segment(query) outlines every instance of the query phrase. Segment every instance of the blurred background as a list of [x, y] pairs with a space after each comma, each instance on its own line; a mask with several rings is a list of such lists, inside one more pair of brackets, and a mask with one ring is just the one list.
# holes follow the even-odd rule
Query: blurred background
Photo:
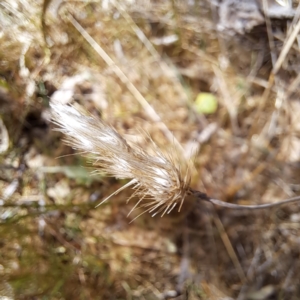
[[270, 210], [250, 212], [217, 208], [188, 199], [180, 212], [161, 218], [145, 214], [132, 222], [134, 215], [127, 216], [135, 202], [125, 203], [132, 191], [123, 191], [98, 208], [94, 206], [126, 182], [99, 175], [91, 175], [93, 169], [85, 159], [63, 143], [63, 137], [51, 122], [49, 99], [70, 103], [78, 103], [97, 117], [112, 125], [124, 136], [148, 149], [141, 132], [145, 130], [164, 151], [176, 148], [182, 158], [194, 161], [192, 187], [227, 202], [242, 204], [257, 204], [278, 201], [299, 194], [300, 154], [300, 47], [300, 9], [297, 1], [281, 0], [172, 0], [74, 1], [52, 0], [2, 0], [0, 6], [0, 299], [168, 299], [300, 299], [300, 222], [299, 204], [293, 204]]

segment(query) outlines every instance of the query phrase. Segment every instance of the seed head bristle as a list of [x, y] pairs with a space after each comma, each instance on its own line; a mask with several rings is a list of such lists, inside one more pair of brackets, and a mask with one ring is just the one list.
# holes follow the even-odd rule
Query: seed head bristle
[[59, 128], [58, 130], [65, 134], [65, 142], [75, 149], [81, 152], [92, 160], [93, 166], [101, 172], [119, 179], [131, 179], [129, 182], [102, 201], [99, 205], [125, 188], [130, 186], [135, 190], [130, 198], [137, 197], [140, 199], [131, 211], [141, 207], [154, 216], [158, 214], [164, 215], [170, 213], [173, 209], [177, 207], [179, 212], [188, 192], [191, 178], [188, 163], [184, 169], [181, 164], [175, 151], [170, 152], [167, 154], [163, 153], [151, 139], [152, 149], [154, 154], [150, 154], [137, 145], [132, 143], [129, 145], [125, 139], [112, 127], [88, 113], [80, 111], [73, 106], [51, 103], [53, 121]]

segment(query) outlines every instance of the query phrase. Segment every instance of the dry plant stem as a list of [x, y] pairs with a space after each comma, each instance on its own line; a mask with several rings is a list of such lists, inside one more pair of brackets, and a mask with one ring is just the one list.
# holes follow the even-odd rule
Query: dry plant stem
[[80, 151], [89, 158], [92, 159], [93, 165], [96, 169], [96, 172], [101, 172], [120, 179], [130, 179], [130, 181], [119, 189], [103, 200], [99, 205], [105, 202], [114, 195], [128, 187], [132, 187], [135, 191], [128, 201], [136, 196], [139, 200], [133, 208], [130, 213], [134, 211], [138, 208], [143, 208], [143, 212], [138, 217], [145, 212], [149, 212], [154, 216], [158, 214], [162, 216], [170, 213], [175, 207], [180, 211], [186, 196], [191, 195], [200, 200], [204, 200], [219, 206], [235, 209], [246, 209], [250, 210], [270, 208], [289, 203], [300, 201], [300, 196], [273, 203], [257, 205], [241, 205], [223, 202], [217, 199], [210, 198], [206, 194], [192, 189], [190, 186], [191, 175], [190, 174], [190, 164], [181, 162], [174, 151], [168, 154], [162, 152], [148, 136], [152, 149], [153, 154], [149, 154], [137, 145], [128, 143], [115, 129], [107, 124], [102, 120], [98, 119], [93, 116], [74, 107], [57, 103], [51, 103], [53, 120], [59, 126], [59, 130], [66, 135], [66, 142], [75, 149]]
[[231, 242], [220, 219], [218, 216], [215, 216], [214, 218], [214, 222], [218, 230], [222, 240], [231, 259], [236, 269], [242, 283], [248, 282], [244, 272], [242, 267], [236, 254], [233, 247]]
[[296, 78], [294, 78], [290, 84], [287, 89], [286, 96], [287, 99], [297, 90], [300, 84], [300, 73], [299, 73]]
[[284, 61], [297, 36], [300, 30], [300, 19], [297, 24], [294, 28], [293, 30], [287, 38], [282, 50], [277, 61], [276, 62], [273, 68], [273, 73], [276, 74], [279, 70], [281, 68], [282, 64]]
[[76, 20], [71, 14], [68, 14], [68, 18], [72, 24], [90, 45], [105, 62], [109, 67], [111, 67], [114, 72], [125, 85], [132, 94], [141, 105], [151, 119], [159, 124], [162, 131], [170, 142], [175, 142], [179, 150], [184, 154], [184, 151], [181, 145], [178, 141], [163, 122], [160, 117], [153, 108], [147, 101], [133, 84], [124, 73], [104, 50], [89, 34]]
[[275, 46], [272, 29], [271, 22], [271, 21], [267, 13], [268, 9], [268, 4], [267, 0], [262, 0], [263, 8], [267, 30], [269, 44], [271, 55], [271, 57], [273, 68], [277, 59], [275, 51]]
[[[176, 73], [173, 68], [168, 65], [164, 60], [162, 60], [160, 55], [151, 42], [146, 36], [142, 30], [139, 27], [128, 13], [121, 3], [117, 1], [112, 1], [112, 3], [118, 10], [131, 27], [134, 32], [139, 39], [144, 45], [148, 51], [159, 65], [163, 71], [167, 73], [167, 74], [171, 74], [172, 79], [175, 84], [180, 84], [178, 77]], [[187, 97], [185, 97], [185, 101], [187, 104], [188, 100]]]
[[211, 198], [206, 195], [207, 194], [191, 189], [190, 188], [190, 193], [198, 199], [207, 201], [218, 206], [234, 209], [245, 210], [254, 210], [271, 208], [281, 206], [285, 204], [297, 202], [300, 202], [300, 196], [297, 196], [273, 203], [262, 204], [254, 205], [241, 205], [237, 204], [229, 203], [216, 199]]
[[294, 17], [291, 23], [290, 25], [289, 23], [289, 27], [287, 32], [287, 36], [289, 36], [293, 30], [300, 17], [300, 4], [298, 4]]
[[146, 48], [153, 57], [159, 62], [162, 67], [165, 67], [165, 65], [161, 59], [159, 54], [147, 37], [145, 35], [141, 29], [137, 26], [135, 22], [132, 18], [127, 12], [126, 10], [120, 2], [116, 1], [112, 1], [112, 3], [118, 10], [130, 25], [136, 35], [145, 46]]
[[0, 117], [0, 154], [6, 152], [8, 150], [9, 146], [9, 135], [6, 127], [4, 123]]
[[234, 134], [237, 134], [239, 130], [238, 126], [237, 117], [237, 109], [232, 102], [233, 102], [232, 96], [231, 96], [225, 79], [220, 69], [219, 68], [212, 65], [213, 70], [217, 79], [219, 87], [219, 90], [222, 95], [223, 101], [226, 108], [229, 114], [231, 122], [232, 130]]
[[[277, 59], [275, 52], [275, 47], [273, 34], [272, 30], [271, 21], [267, 14], [268, 6], [267, 0], [263, 0], [263, 8], [264, 12], [268, 38], [271, 56], [272, 65], [273, 67], [273, 71], [269, 76], [268, 84], [262, 96], [257, 109], [254, 116], [254, 120], [250, 129], [248, 136], [252, 137], [254, 133], [257, 130], [258, 122], [255, 121], [258, 120], [261, 113], [266, 104], [267, 100], [269, 97], [275, 81], [276, 84], [275, 71], [275, 65], [278, 63], [279, 59]], [[250, 150], [250, 146], [248, 150], [244, 155], [244, 157], [246, 157]]]

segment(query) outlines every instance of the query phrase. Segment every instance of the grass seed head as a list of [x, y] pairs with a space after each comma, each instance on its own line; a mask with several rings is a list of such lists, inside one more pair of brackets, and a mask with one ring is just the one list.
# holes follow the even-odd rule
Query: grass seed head
[[140, 207], [153, 215], [170, 213], [175, 207], [179, 211], [189, 190], [190, 180], [190, 169], [187, 163], [183, 169], [174, 149], [168, 154], [163, 153], [150, 139], [154, 154], [149, 154], [136, 144], [128, 144], [126, 140], [112, 127], [107, 124], [103, 121], [85, 112], [81, 112], [73, 106], [51, 103], [53, 121], [59, 128], [58, 130], [65, 134], [65, 142], [91, 159], [96, 172], [101, 172], [120, 179], [131, 179], [128, 183], [101, 202], [100, 204], [108, 200], [111, 196], [116, 194], [123, 189], [130, 186], [134, 189], [134, 194], [129, 198], [138, 197], [139, 199], [131, 212], [137, 208]]

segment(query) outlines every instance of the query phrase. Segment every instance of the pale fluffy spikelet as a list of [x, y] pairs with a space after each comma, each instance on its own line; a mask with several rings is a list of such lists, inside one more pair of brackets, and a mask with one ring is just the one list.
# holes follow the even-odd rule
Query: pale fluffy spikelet
[[124, 138], [113, 128], [103, 121], [89, 114], [83, 113], [71, 106], [51, 103], [53, 120], [59, 126], [59, 130], [65, 134], [67, 143], [75, 149], [80, 151], [93, 160], [93, 165], [108, 175], [121, 179], [131, 179], [127, 184], [102, 201], [99, 205], [125, 188], [131, 186], [135, 190], [131, 198], [137, 196], [139, 199], [132, 211], [138, 207], [143, 207], [145, 212], [150, 212], [153, 216], [161, 212], [162, 216], [175, 208], [179, 211], [188, 192], [190, 183], [190, 169], [188, 165], [181, 167], [178, 159], [174, 151], [168, 155], [164, 154], [151, 140], [154, 154], [149, 154], [137, 145], [128, 144]]

